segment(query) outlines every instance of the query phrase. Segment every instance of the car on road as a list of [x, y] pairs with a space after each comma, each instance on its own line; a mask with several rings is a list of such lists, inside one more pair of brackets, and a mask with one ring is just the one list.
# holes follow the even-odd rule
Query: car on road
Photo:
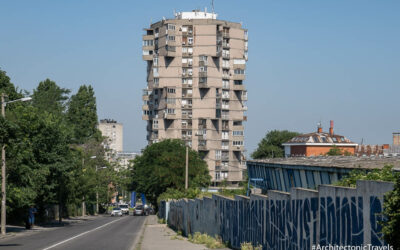
[[111, 211], [111, 216], [122, 216], [123, 215], [122, 212], [121, 208], [117, 207], [119, 208], [113, 208], [112, 213]]
[[123, 214], [129, 214], [129, 206], [126, 204], [120, 204], [119, 207], [121, 210]]
[[142, 215], [140, 216], [145, 215], [145, 210], [143, 206], [141, 205], [139, 205], [135, 207], [134, 213], [133, 215], [135, 216], [140, 215]]

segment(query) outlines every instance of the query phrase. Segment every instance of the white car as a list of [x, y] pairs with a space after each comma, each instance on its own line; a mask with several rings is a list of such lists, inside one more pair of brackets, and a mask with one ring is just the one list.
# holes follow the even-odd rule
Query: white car
[[121, 208], [113, 208], [112, 213], [111, 211], [111, 216], [122, 216], [123, 215], [122, 212]]
[[119, 205], [119, 207], [121, 210], [123, 214], [129, 214], [129, 206], [126, 204], [123, 204]]

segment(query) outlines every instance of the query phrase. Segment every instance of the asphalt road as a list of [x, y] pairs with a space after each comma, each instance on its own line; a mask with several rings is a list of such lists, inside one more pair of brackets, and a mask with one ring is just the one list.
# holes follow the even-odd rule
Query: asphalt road
[[45, 250], [68, 249], [77, 249], [81, 250], [92, 249], [134, 249], [133, 245], [136, 238], [140, 237], [139, 233], [144, 225], [145, 217], [131, 216], [115, 217], [105, 216], [101, 216], [93, 220], [58, 228], [53, 230], [39, 232], [27, 235], [16, 236], [8, 239], [0, 240], [0, 249], [41, 249]]

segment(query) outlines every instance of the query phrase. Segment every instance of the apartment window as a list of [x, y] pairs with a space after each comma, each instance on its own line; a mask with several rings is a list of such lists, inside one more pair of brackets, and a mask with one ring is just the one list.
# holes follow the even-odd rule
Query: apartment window
[[176, 93], [176, 89], [172, 88], [167, 88], [167, 93], [174, 93], [172, 94]]
[[221, 150], [215, 150], [215, 159], [217, 160], [221, 160]]
[[233, 141], [233, 146], [243, 146], [244, 145], [243, 141]]
[[182, 26], [182, 32], [187, 32], [188, 28], [187, 26]]
[[222, 66], [226, 68], [229, 68], [230, 67], [229, 62], [229, 60], [223, 60], [222, 62]]
[[222, 134], [222, 139], [229, 139], [229, 131], [223, 131]]
[[229, 88], [229, 80], [224, 80], [222, 81], [223, 87], [224, 88]]
[[193, 37], [189, 37], [188, 40], [188, 44], [191, 45], [192, 45], [194, 40]]
[[229, 149], [229, 142], [227, 141], [222, 141], [221, 144], [221, 148], [224, 149]]
[[207, 77], [200, 77], [199, 79], [199, 83], [207, 83]]
[[190, 56], [193, 52], [193, 48], [188, 48], [188, 52]]
[[182, 84], [186, 84], [191, 86], [193, 81], [191, 78], [182, 78]]
[[203, 55], [200, 55], [199, 57], [199, 61], [206, 62], [207, 62], [207, 56]]
[[167, 29], [170, 30], [175, 30], [175, 25], [171, 24], [168, 24]]
[[182, 54], [187, 53], [188, 53], [188, 48], [186, 47], [182, 47]]
[[143, 55], [146, 55], [144, 56], [148, 55], [152, 55], [153, 54], [153, 50], [143, 50]]
[[176, 99], [172, 98], [167, 98], [166, 101], [167, 104], [175, 104], [176, 103]]
[[229, 78], [229, 70], [227, 69], [223, 69], [223, 77], [228, 78]]
[[153, 46], [154, 42], [153, 40], [143, 40], [143, 46]]
[[175, 114], [175, 109], [168, 108], [167, 110], [167, 114]]
[[237, 85], [242, 85], [243, 83], [243, 81], [241, 80], [234, 80], [234, 84]]
[[175, 36], [167, 36], [167, 40], [170, 41], [175, 41]]
[[154, 85], [158, 85], [159, 83], [159, 78], [153, 78], [153, 81]]
[[182, 64], [184, 64], [188, 63], [188, 59], [186, 58], [182, 58]]
[[244, 135], [244, 131], [233, 131], [233, 136], [243, 136]]
[[199, 67], [199, 72], [207, 72], [207, 67], [203, 66], [204, 67]]
[[234, 59], [234, 64], [242, 64], [240, 65], [246, 64], [246, 61], [243, 59]]
[[154, 120], [152, 121], [153, 123], [153, 128], [158, 128], [158, 120]]
[[221, 179], [220, 172], [215, 172], [215, 178], [216, 180], [220, 180]]
[[154, 57], [153, 60], [153, 66], [158, 66], [158, 57]]
[[243, 69], [235, 69], [234, 72], [234, 74], [238, 74], [242, 75], [245, 74], [245, 70]]
[[154, 77], [159, 76], [158, 69], [159, 68], [153, 68], [153, 75]]

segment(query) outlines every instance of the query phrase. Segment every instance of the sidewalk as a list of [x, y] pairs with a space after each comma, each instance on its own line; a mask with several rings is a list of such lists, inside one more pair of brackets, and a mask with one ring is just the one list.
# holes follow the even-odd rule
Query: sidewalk
[[44, 231], [53, 230], [68, 225], [80, 223], [85, 221], [92, 220], [96, 218], [96, 216], [86, 216], [84, 217], [75, 217], [67, 218], [63, 219], [61, 224], [60, 225], [58, 221], [54, 221], [39, 225], [35, 225], [32, 229], [26, 229], [25, 226], [6, 225], [6, 235], [0, 235], [0, 240], [6, 239], [12, 237], [16, 237], [30, 235], [40, 232]]
[[169, 228], [168, 228], [166, 224], [159, 224], [157, 216], [151, 214], [146, 220], [144, 230], [138, 244], [136, 248], [138, 250], [174, 250], [178, 249], [193, 250], [203, 250], [208, 249], [206, 246], [192, 243], [188, 241], [186, 237], [177, 237], [176, 232]]
[[175, 239], [172, 237], [177, 235], [172, 229], [168, 228], [166, 224], [159, 224], [157, 216], [151, 215], [146, 219], [143, 237], [139, 243], [140, 247], [136, 249], [145, 250], [174, 250], [178, 249], [193, 250], [202, 250], [207, 249], [205, 246], [201, 245], [194, 244], [190, 242], [185, 238]]

